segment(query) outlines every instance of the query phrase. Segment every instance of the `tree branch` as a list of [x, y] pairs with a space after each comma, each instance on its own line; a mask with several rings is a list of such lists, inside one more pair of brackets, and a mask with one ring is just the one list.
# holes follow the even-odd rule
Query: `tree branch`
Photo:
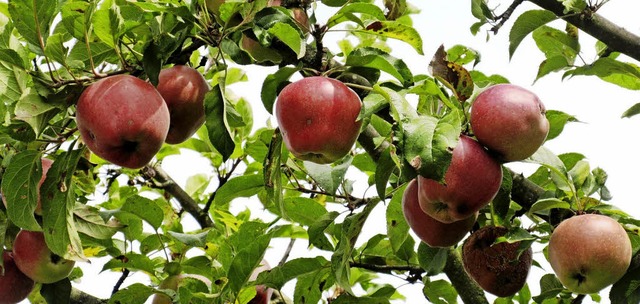
[[489, 304], [484, 292], [466, 272], [463, 266], [461, 256], [457, 249], [450, 247], [447, 252], [447, 261], [444, 268], [444, 271], [447, 276], [460, 297], [464, 303], [483, 304]]
[[72, 288], [69, 303], [72, 304], [106, 304], [108, 303], [108, 299], [101, 299], [94, 296], [86, 293], [76, 288]]
[[634, 59], [640, 62], [640, 37], [619, 26], [605, 18], [595, 12], [588, 10], [580, 14], [565, 15], [564, 11], [564, 7], [560, 1], [554, 0], [527, 0], [542, 8], [552, 12], [559, 17], [574, 25], [583, 31], [606, 44], [611, 50], [625, 54]]

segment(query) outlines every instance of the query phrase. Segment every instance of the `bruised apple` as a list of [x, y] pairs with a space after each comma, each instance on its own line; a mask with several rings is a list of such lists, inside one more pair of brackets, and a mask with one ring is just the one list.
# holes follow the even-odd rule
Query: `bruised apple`
[[3, 253], [3, 265], [0, 269], [3, 271], [0, 274], [0, 304], [11, 304], [18, 303], [27, 298], [34, 287], [35, 284], [33, 280], [20, 271], [16, 266], [13, 257], [13, 252], [4, 250]]
[[532, 92], [519, 86], [511, 84], [499, 84], [490, 87], [478, 94], [472, 105], [470, 113], [470, 121], [471, 127], [478, 141], [496, 154], [501, 161], [507, 162], [523, 160], [529, 157], [538, 150], [545, 140], [549, 131], [550, 125], [545, 115], [546, 111], [545, 106], [538, 97]]
[[488, 204], [496, 196], [502, 181], [502, 170], [500, 164], [475, 140], [467, 136], [463, 135], [454, 149], [450, 164], [445, 174], [443, 183], [420, 176], [418, 178], [418, 201], [423, 211], [438, 221], [445, 223], [450, 223], [466, 219]]
[[418, 187], [416, 179], [410, 181], [403, 194], [402, 200], [403, 214], [409, 226], [416, 235], [425, 243], [431, 247], [449, 247], [454, 245], [461, 241], [464, 237], [471, 229], [475, 223], [477, 218], [477, 212], [466, 219], [450, 223], [443, 223], [434, 219], [423, 211], [420, 207], [418, 201]]
[[[37, 194], [37, 205], [35, 210], [34, 211], [35, 214], [41, 215], [42, 213], [42, 209], [40, 195], [40, 188], [46, 177], [48, 171], [51, 167], [53, 163], [53, 160], [46, 158], [42, 158], [41, 161], [42, 171], [42, 175], [38, 183]], [[7, 206], [8, 208], [6, 199], [4, 195], [1, 195], [2, 201], [6, 208]]]
[[628, 235], [623, 227], [615, 220], [605, 215], [593, 214], [585, 214], [572, 217], [561, 222], [554, 230], [551, 236], [548, 247], [548, 258], [551, 266], [561, 283], [570, 291], [581, 294], [595, 293], [616, 282], [625, 274], [631, 262], [632, 254], [632, 246]]
[[350, 152], [359, 134], [362, 122], [358, 117], [361, 110], [361, 101], [357, 94], [343, 83], [337, 80], [321, 76], [314, 76], [301, 79], [288, 85], [280, 92], [275, 105], [275, 115], [282, 134], [284, 143], [288, 149], [296, 158], [321, 164], [332, 163], [342, 158]]
[[38, 283], [54, 283], [67, 277], [73, 269], [75, 261], [67, 260], [55, 254], [47, 247], [43, 233], [34, 231], [21, 230], [16, 236], [14, 241], [13, 248], [14, 261], [19, 269], [26, 275]]
[[159, 73], [158, 91], [166, 103], [170, 114], [170, 124], [167, 136], [165, 142], [171, 144], [176, 144], [184, 142], [188, 139], [202, 126], [205, 121], [205, 114], [204, 103], [205, 95], [209, 90], [208, 83], [199, 71], [191, 67], [183, 65], [177, 65], [163, 70]]
[[464, 243], [462, 250], [462, 256], [464, 268], [471, 278], [483, 289], [488, 292], [500, 297], [504, 297], [511, 296], [518, 292], [524, 286], [532, 264], [532, 250], [530, 246], [525, 249], [520, 248], [521, 242], [503, 242], [495, 243], [498, 238], [504, 236], [508, 231], [506, 227], [490, 226], [484, 226], [477, 231], [471, 234]]
[[168, 108], [162, 97], [153, 85], [138, 78], [130, 75], [114, 75], [102, 79], [94, 83], [84, 90], [77, 103], [76, 121], [83, 141], [94, 154], [114, 164], [124, 167], [134, 169], [140, 168], [147, 164], [160, 149], [166, 138], [170, 123], [170, 117]]

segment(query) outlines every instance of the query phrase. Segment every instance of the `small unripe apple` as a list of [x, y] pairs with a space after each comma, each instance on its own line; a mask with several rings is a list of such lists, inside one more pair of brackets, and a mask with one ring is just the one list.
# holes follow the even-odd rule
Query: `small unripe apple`
[[461, 241], [464, 237], [471, 229], [475, 223], [478, 214], [476, 213], [466, 219], [450, 223], [443, 223], [426, 214], [420, 207], [418, 200], [418, 185], [416, 179], [410, 181], [403, 194], [402, 200], [403, 214], [409, 226], [416, 235], [425, 243], [431, 247], [449, 247], [454, 245]]
[[[38, 183], [37, 194], [38, 192], [37, 204], [36, 208], [34, 211], [35, 214], [41, 215], [42, 213], [42, 209], [40, 195], [40, 188], [46, 177], [48, 171], [51, 167], [53, 163], [53, 160], [47, 158], [43, 158], [41, 159], [42, 171], [42, 176]], [[4, 195], [1, 195], [2, 201], [6, 208], [7, 204], [6, 199]]]
[[561, 283], [570, 291], [581, 294], [595, 293], [616, 282], [625, 274], [630, 264], [632, 256], [632, 246], [628, 235], [623, 227], [615, 220], [605, 215], [593, 214], [585, 214], [572, 217], [563, 221], [553, 230], [548, 247], [548, 258], [551, 266]]
[[21, 230], [15, 237], [13, 247], [13, 253], [15, 264], [23, 273], [36, 282], [41, 283], [53, 283], [61, 280], [67, 277], [71, 273], [76, 261], [67, 260], [55, 254], [47, 247], [43, 233], [34, 231]]
[[353, 146], [359, 134], [362, 122], [358, 117], [361, 110], [361, 101], [357, 94], [343, 83], [337, 80], [320, 76], [314, 76], [301, 79], [288, 85], [280, 92], [275, 105], [275, 115], [282, 134], [285, 145], [296, 158], [322, 164], [335, 162], [348, 154]]
[[467, 136], [463, 135], [454, 149], [450, 164], [445, 174], [443, 183], [420, 176], [418, 177], [419, 197], [419, 204], [423, 211], [438, 221], [445, 223], [450, 223], [466, 219], [491, 202], [499, 190], [502, 180], [502, 169], [500, 165], [478, 142]]
[[545, 106], [538, 97], [532, 92], [519, 86], [511, 84], [499, 84], [490, 87], [478, 94], [472, 105], [470, 115], [470, 124], [475, 136], [480, 143], [497, 154], [501, 161], [507, 162], [523, 160], [529, 157], [538, 150], [545, 140], [549, 131], [550, 125], [545, 115], [546, 111]]
[[136, 77], [129, 75], [114, 75], [102, 79], [94, 83], [84, 90], [77, 103], [76, 121], [83, 141], [91, 151], [101, 158], [123, 167], [134, 169], [140, 168], [147, 164], [160, 149], [166, 138], [170, 122], [169, 111], [165, 102], [154, 86]]
[[[160, 289], [169, 289], [175, 291], [177, 291], [180, 285], [183, 284], [184, 280], [188, 278], [196, 279], [200, 281], [210, 289], [211, 282], [208, 278], [201, 275], [193, 274], [189, 274], [183, 273], [181, 274], [177, 274], [171, 275], [164, 279], [158, 287]], [[165, 294], [156, 293], [152, 301], [152, 304], [169, 304], [173, 303], [171, 298]]]
[[210, 90], [207, 81], [198, 70], [184, 65], [177, 65], [163, 70], [159, 73], [158, 91], [166, 103], [170, 114], [170, 124], [167, 136], [165, 142], [171, 144], [177, 144], [187, 140], [202, 126], [205, 121], [205, 113], [204, 104], [205, 94]]
[[3, 267], [0, 267], [1, 272], [0, 273], [0, 304], [13, 304], [18, 303], [27, 298], [30, 293], [33, 289], [35, 284], [33, 280], [28, 277], [17, 268], [15, 264], [12, 252], [4, 250], [3, 253]]
[[505, 235], [508, 231], [506, 227], [488, 226], [484, 226], [477, 231], [471, 234], [464, 243], [462, 250], [462, 256], [464, 267], [466, 271], [482, 289], [497, 296], [502, 297], [512, 296], [520, 290], [525, 285], [528, 274], [532, 264], [532, 249], [529, 247], [521, 253], [520, 242], [516, 242], [512, 243], [506, 242], [495, 243], [496, 239]]

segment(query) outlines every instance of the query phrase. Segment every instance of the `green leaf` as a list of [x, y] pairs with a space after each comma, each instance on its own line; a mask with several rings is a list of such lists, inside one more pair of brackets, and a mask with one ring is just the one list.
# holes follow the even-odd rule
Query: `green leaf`
[[550, 124], [550, 129], [546, 140], [548, 141], [557, 137], [561, 134], [565, 127], [567, 123], [572, 122], [578, 122], [578, 119], [576, 117], [560, 111], [554, 110], [547, 110], [545, 115]]
[[335, 211], [331, 211], [320, 217], [312, 224], [309, 227], [307, 231], [309, 239], [309, 243], [314, 246], [320, 249], [330, 251], [334, 251], [334, 247], [325, 234], [325, 230], [329, 227], [340, 214]]
[[565, 32], [559, 30], [548, 26], [541, 26], [533, 32], [532, 36], [539, 49], [545, 54], [546, 58], [552, 58], [558, 56], [566, 58], [568, 64], [573, 64], [575, 58], [580, 51], [580, 45], [576, 37], [571, 36]]
[[547, 10], [531, 10], [521, 14], [516, 20], [513, 25], [509, 35], [509, 39], [510, 43], [509, 48], [510, 59], [519, 45], [524, 38], [536, 29], [545, 24], [557, 19], [555, 14]]
[[403, 137], [402, 148], [404, 152], [404, 158], [421, 176], [438, 181], [443, 179], [446, 171], [451, 160], [453, 150], [456, 146], [461, 132], [461, 119], [459, 111], [452, 111], [441, 119], [430, 116], [421, 116], [406, 122], [402, 125], [403, 129]]
[[126, 268], [130, 270], [139, 270], [144, 271], [148, 273], [155, 273], [157, 268], [161, 267], [162, 263], [160, 259], [153, 260], [148, 256], [136, 253], [128, 253], [123, 257], [113, 258], [104, 264], [101, 271]]
[[4, 63], [0, 63], [0, 99], [2, 99], [4, 103], [11, 105], [16, 103], [21, 97], [23, 92], [27, 87], [28, 80], [30, 79], [25, 70], [17, 69], [12, 66], [8, 66]]
[[417, 253], [418, 255], [418, 261], [420, 265], [426, 272], [428, 276], [433, 276], [441, 273], [444, 269], [447, 259], [447, 251], [454, 249], [444, 248], [437, 248], [428, 246], [425, 242], [420, 242]]
[[41, 44], [47, 41], [50, 29], [54, 18], [57, 13], [57, 5], [50, 3], [46, 4], [40, 1], [22, 0], [10, 0], [8, 9], [15, 27], [23, 38], [30, 44], [34, 46], [34, 51], [38, 49], [38, 54], [42, 54], [45, 46]]
[[640, 114], [640, 103], [636, 103], [624, 112], [623, 113], [621, 116], [621, 118], [629, 118], [634, 116]]
[[123, 289], [118, 290], [116, 293], [111, 296], [108, 303], [111, 304], [144, 304], [149, 297], [154, 294], [154, 289], [141, 283], [135, 283], [130, 285]]
[[564, 201], [560, 200], [556, 198], [547, 198], [545, 199], [541, 199], [534, 203], [531, 207], [528, 212], [533, 214], [533, 213], [545, 211], [552, 209], [559, 208], [564, 209], [568, 209], [570, 208], [570, 204]]
[[82, 245], [77, 229], [73, 220], [73, 212], [75, 207], [76, 201], [75, 183], [72, 182], [73, 174], [67, 174], [74, 172], [80, 158], [83, 155], [84, 149], [77, 149], [59, 154], [55, 161], [47, 173], [47, 176], [41, 187], [43, 228], [46, 243], [52, 252], [67, 259], [78, 260], [85, 260]]
[[408, 67], [405, 62], [400, 59], [396, 58], [385, 52], [379, 49], [370, 47], [363, 48], [359, 48], [350, 53], [349, 54], [346, 60], [346, 66], [363, 67], [377, 69], [387, 73], [401, 82], [405, 87], [410, 86], [413, 82], [413, 76], [410, 69]]
[[225, 99], [223, 95], [223, 88], [220, 84], [216, 84], [205, 96], [205, 113], [207, 113], [205, 123], [208, 133], [209, 141], [222, 156], [223, 160], [229, 159], [235, 148], [235, 144], [227, 127], [226, 120], [226, 110]]
[[225, 287], [229, 287], [233, 293], [239, 293], [250, 277], [253, 271], [261, 262], [263, 260], [264, 254], [269, 245], [271, 238], [271, 234], [265, 234], [253, 239], [247, 246], [235, 254], [228, 272], [229, 283]]
[[386, 199], [386, 189], [390, 178], [401, 166], [399, 158], [396, 153], [395, 146], [389, 145], [380, 155], [375, 170], [375, 178], [376, 188], [378, 195], [381, 199]]
[[100, 40], [112, 48], [117, 46], [120, 35], [124, 28], [125, 21], [120, 12], [120, 9], [116, 3], [111, 1], [104, 1], [99, 9], [97, 9], [93, 15], [92, 22], [93, 28], [96, 35]]
[[280, 90], [282, 90], [286, 85], [290, 83], [288, 80], [295, 72], [299, 71], [299, 68], [295, 67], [283, 67], [274, 73], [267, 76], [262, 84], [261, 97], [265, 109], [269, 114], [273, 114], [273, 107], [276, 101], [277, 96]]
[[7, 203], [7, 216], [14, 224], [21, 228], [36, 231], [41, 230], [40, 226], [33, 215], [36, 208], [39, 194], [38, 191], [38, 184], [42, 176], [41, 153], [33, 150], [25, 150], [13, 156], [3, 175], [1, 187], [2, 187], [2, 194]]
[[334, 14], [327, 20], [326, 25], [328, 29], [329, 29], [343, 22], [350, 21], [356, 22], [362, 27], [364, 27], [362, 20], [355, 15], [358, 14], [363, 14], [376, 20], [385, 20], [386, 18], [384, 12], [378, 6], [371, 3], [353, 2], [355, 3], [349, 3], [343, 6]]
[[16, 51], [12, 49], [0, 49], [0, 61], [4, 62], [7, 64], [12, 65], [16, 67], [22, 69], [26, 69], [27, 67], [25, 65], [24, 61]]
[[549, 57], [541, 62], [539, 66], [535, 81], [553, 72], [559, 71], [569, 67], [569, 63], [565, 57], [559, 55], [557, 56]]
[[413, 47], [419, 55], [424, 55], [423, 48], [423, 41], [418, 31], [413, 27], [397, 21], [377, 21], [367, 26], [366, 30], [356, 30], [355, 32], [367, 34], [372, 34], [386, 38], [395, 39], [406, 43]]
[[298, 223], [304, 226], [309, 226], [316, 222], [316, 220], [324, 216], [327, 212], [326, 208], [315, 200], [310, 198], [302, 197], [289, 197], [284, 199], [284, 208], [287, 215], [291, 221]]
[[158, 204], [154, 201], [148, 198], [137, 195], [132, 196], [127, 198], [127, 199], [121, 208], [121, 210], [135, 215], [139, 217], [145, 221], [157, 230], [162, 224], [163, 219], [164, 215], [162, 210]]
[[419, 118], [418, 114], [408, 101], [400, 94], [392, 89], [374, 85], [374, 92], [379, 94], [383, 96], [388, 102], [391, 108], [391, 113], [395, 121], [397, 121], [402, 128], [403, 122], [410, 120]]
[[304, 166], [308, 173], [319, 185], [323, 189], [330, 194], [335, 194], [344, 180], [345, 175], [350, 166], [351, 162], [353, 158], [350, 155], [331, 165], [318, 164], [308, 161], [304, 161]]
[[118, 224], [113, 222], [106, 222], [101, 216], [97, 208], [78, 203], [74, 207], [74, 221], [78, 231], [79, 232], [97, 239], [106, 240], [111, 239], [116, 232], [122, 227]]
[[297, 59], [301, 58], [305, 55], [306, 49], [306, 45], [305, 41], [302, 36], [299, 28], [286, 23], [277, 23], [267, 30], [270, 34], [277, 38], [290, 48], [297, 55]]
[[554, 298], [564, 290], [564, 287], [554, 274], [544, 274], [540, 280], [540, 287], [541, 291], [540, 295], [533, 297], [533, 300], [537, 303], [542, 303], [546, 299]]
[[457, 303], [458, 294], [455, 288], [451, 284], [451, 283], [445, 280], [440, 280], [432, 281], [428, 278], [425, 278], [424, 282], [423, 293], [432, 303], [437, 304], [453, 304]]
[[286, 206], [283, 200], [282, 169], [282, 152], [283, 154], [282, 136], [280, 130], [276, 129], [273, 133], [268, 149], [266, 157], [263, 158], [263, 167], [264, 183], [268, 200], [273, 202], [277, 208], [276, 213], [283, 217], [285, 219], [289, 219]]
[[[69, 34], [73, 37], [79, 40], [84, 40], [85, 34], [87, 27], [91, 25], [90, 23], [91, 17], [96, 8], [95, 3], [91, 3], [78, 1], [66, 1], [61, 8], [61, 22]], [[89, 18], [85, 18], [88, 14]]]
[[565, 73], [562, 78], [571, 77], [578, 75], [597, 76], [603, 80], [631, 90], [640, 90], [640, 68], [635, 64], [618, 61], [609, 57], [602, 57], [591, 64], [576, 68]]
[[180, 242], [188, 246], [193, 247], [198, 247], [203, 248], [206, 246], [208, 231], [209, 230], [197, 233], [180, 233], [172, 231], [169, 231], [169, 234], [174, 238]]
[[45, 102], [42, 96], [38, 95], [35, 88], [29, 87], [23, 93], [15, 106], [15, 111], [16, 119], [21, 120], [29, 124], [30, 126], [36, 134], [40, 134], [46, 123], [46, 117], [44, 114], [54, 109], [54, 106]]
[[395, 192], [388, 205], [386, 211], [387, 234], [392, 248], [394, 252], [398, 251], [409, 235], [409, 226], [405, 219], [402, 204], [402, 199], [406, 186], [405, 184], [395, 190]]
[[249, 175], [244, 175], [232, 178], [226, 183], [218, 189], [213, 203], [217, 206], [227, 206], [234, 199], [240, 197], [250, 197], [256, 194], [264, 188], [264, 179], [262, 174], [253, 174]]
[[316, 271], [299, 276], [295, 286], [293, 303], [317, 303], [321, 302], [322, 294], [324, 290], [328, 290], [335, 283], [330, 268], [318, 268]]
[[40, 293], [47, 302], [47, 303], [51, 303], [62, 304], [69, 303], [72, 287], [70, 280], [67, 278], [61, 280], [54, 283], [46, 284], [42, 284], [40, 289]]
[[385, 304], [390, 302], [388, 298], [380, 297], [369, 297], [367, 296], [357, 297], [346, 293], [341, 295], [334, 300], [331, 301], [331, 303], [338, 304], [352, 304], [350, 303], [357, 304]]
[[299, 258], [287, 261], [284, 265], [272, 268], [270, 271], [260, 273], [256, 281], [256, 284], [264, 284], [272, 288], [280, 290], [288, 282], [300, 276], [311, 273], [314, 273], [321, 269], [330, 267], [329, 262], [323, 256], [319, 256], [312, 258]]
[[69, 50], [64, 44], [64, 36], [61, 34], [55, 34], [50, 36], [47, 40], [46, 47], [44, 51], [46, 56], [47, 56], [54, 61], [66, 66], [66, 58]]

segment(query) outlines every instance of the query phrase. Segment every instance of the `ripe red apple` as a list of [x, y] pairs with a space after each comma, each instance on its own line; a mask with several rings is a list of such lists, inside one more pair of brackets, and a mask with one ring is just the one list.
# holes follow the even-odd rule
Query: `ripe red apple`
[[615, 220], [605, 215], [591, 214], [585, 214], [572, 217], [561, 222], [554, 230], [551, 236], [548, 247], [548, 258], [551, 266], [560, 281], [570, 291], [581, 294], [595, 293], [616, 282], [625, 274], [630, 264], [632, 256], [632, 246], [628, 235], [623, 227]]
[[550, 126], [545, 114], [546, 110], [544, 105], [536, 95], [527, 89], [511, 84], [499, 84], [490, 87], [478, 94], [471, 107], [470, 118], [471, 127], [478, 141], [489, 149], [497, 154], [502, 161], [507, 162], [523, 160], [529, 157], [539, 149], [546, 139]]
[[443, 183], [420, 176], [418, 180], [419, 193], [418, 198], [420, 206], [424, 212], [440, 222], [447, 223], [463, 220], [468, 218], [485, 206], [494, 198], [500, 187], [502, 180], [502, 170], [500, 165], [478, 142], [467, 136], [463, 135], [454, 149], [450, 165], [446, 171]]
[[157, 89], [167, 105], [170, 115], [170, 124], [168, 133], [165, 142], [171, 144], [177, 144], [185, 141], [191, 137], [205, 121], [205, 116], [204, 101], [205, 95], [209, 90], [209, 86], [206, 80], [198, 70], [184, 65], [177, 65], [160, 71]]
[[285, 145], [294, 156], [302, 160], [306, 160], [322, 164], [331, 163], [340, 159], [349, 153], [359, 134], [362, 122], [358, 117], [361, 110], [361, 101], [357, 94], [343, 83], [337, 80], [320, 76], [314, 76], [301, 79], [288, 85], [280, 92], [275, 107], [275, 115], [281, 131]]
[[416, 179], [410, 181], [403, 194], [402, 200], [403, 214], [408, 224], [414, 233], [425, 243], [431, 247], [449, 247], [454, 245], [461, 241], [464, 237], [471, 229], [475, 223], [477, 218], [477, 212], [468, 218], [463, 220], [450, 223], [443, 223], [426, 214], [420, 207], [418, 200], [418, 185]]
[[13, 304], [18, 303], [27, 298], [34, 287], [35, 284], [33, 280], [28, 277], [17, 268], [15, 264], [12, 252], [4, 250], [3, 253], [3, 262], [2, 273], [0, 273], [0, 304]]
[[[176, 291], [178, 290], [179, 286], [183, 283], [186, 278], [191, 278], [196, 279], [200, 281], [210, 289], [211, 281], [207, 278], [201, 275], [193, 274], [189, 274], [183, 273], [181, 274], [177, 274], [171, 275], [164, 279], [158, 287], [160, 289], [170, 289]], [[169, 304], [173, 303], [171, 298], [165, 294], [160, 293], [156, 293], [152, 301], [152, 304]]]
[[463, 264], [466, 271], [482, 289], [500, 297], [505, 297], [513, 295], [519, 291], [525, 285], [528, 274], [532, 264], [532, 250], [529, 246], [524, 252], [520, 252], [520, 242], [509, 243], [505, 242], [494, 244], [497, 238], [505, 235], [508, 231], [506, 227], [488, 226], [484, 226], [477, 231], [471, 234], [464, 243], [462, 250], [462, 254]]
[[153, 85], [131, 75], [114, 75], [99, 80], [84, 90], [79, 99], [77, 105], [76, 120], [82, 139], [91, 151], [100, 157], [117, 165], [133, 169], [141, 168], [149, 162], [160, 149], [165, 140], [169, 129], [170, 119], [168, 108], [163, 99]]
[[[42, 171], [42, 176], [38, 183], [38, 187], [37, 192], [38, 192], [37, 205], [35, 210], [34, 211], [35, 214], [41, 215], [42, 213], [42, 209], [40, 195], [39, 191], [42, 184], [46, 178], [46, 175], [53, 163], [53, 160], [47, 158], [43, 158], [41, 159]], [[7, 207], [7, 203], [4, 195], [1, 195], [2, 201], [6, 208]]]
[[67, 260], [57, 255], [50, 251], [45, 242], [44, 234], [41, 232], [22, 230], [16, 235], [13, 246], [13, 252], [15, 264], [23, 273], [36, 282], [41, 283], [54, 283], [67, 277], [70, 273], [75, 265], [75, 261]]
[[[273, 289], [269, 288], [264, 285], [256, 285], [256, 295], [247, 304], [267, 304], [269, 303], [273, 293]], [[271, 267], [267, 261], [263, 260], [259, 266], [255, 268], [250, 277], [248, 281], [255, 281], [260, 273], [271, 269]]]

